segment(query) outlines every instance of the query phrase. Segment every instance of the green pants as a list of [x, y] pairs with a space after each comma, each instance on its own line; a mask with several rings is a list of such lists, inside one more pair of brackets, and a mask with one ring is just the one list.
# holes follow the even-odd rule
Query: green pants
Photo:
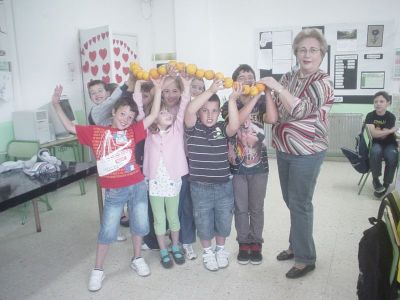
[[154, 227], [156, 235], [162, 235], [166, 233], [166, 219], [168, 219], [169, 229], [172, 231], [180, 231], [180, 226], [178, 214], [179, 196], [178, 195], [174, 197], [166, 197], [150, 196], [150, 200], [154, 218]]

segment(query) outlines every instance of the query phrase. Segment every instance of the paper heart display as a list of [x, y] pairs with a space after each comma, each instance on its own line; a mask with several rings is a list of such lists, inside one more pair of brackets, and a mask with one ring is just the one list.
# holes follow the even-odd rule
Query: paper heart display
[[107, 49], [103, 48], [104, 49], [100, 49], [99, 52], [100, 57], [104, 60], [107, 55]]

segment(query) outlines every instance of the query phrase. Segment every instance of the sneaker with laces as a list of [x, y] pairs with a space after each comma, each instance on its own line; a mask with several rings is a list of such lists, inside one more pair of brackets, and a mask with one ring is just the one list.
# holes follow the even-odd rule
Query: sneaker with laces
[[132, 259], [130, 267], [140, 276], [144, 277], [149, 276], [151, 272], [149, 267], [145, 261], [142, 257], [137, 257], [136, 259]]
[[218, 266], [215, 253], [212, 251], [208, 251], [203, 253], [203, 263], [206, 269], [210, 270], [211, 271], [216, 271], [218, 270]]
[[102, 286], [102, 282], [104, 279], [105, 278], [104, 271], [100, 270], [95, 270], [94, 268], [91, 272], [88, 287], [89, 291], [95, 292], [96, 291], [100, 290]]
[[385, 191], [385, 188], [381, 183], [379, 179], [380, 178], [373, 178], [373, 186], [376, 193], [381, 193]]
[[197, 258], [197, 254], [194, 251], [192, 244], [183, 244], [182, 247], [185, 255], [188, 260], [193, 260]]
[[229, 252], [228, 252], [224, 249], [218, 249], [218, 246], [215, 254], [217, 263], [219, 268], [226, 268], [229, 264]]
[[262, 259], [263, 259], [261, 252], [262, 248], [262, 245], [259, 243], [254, 243], [250, 245], [250, 260], [251, 264], [256, 265], [258, 265], [262, 263]]
[[249, 255], [250, 248], [250, 244], [244, 243], [239, 243], [239, 250], [237, 258], [238, 263], [244, 265], [249, 263], [250, 259], [250, 253]]

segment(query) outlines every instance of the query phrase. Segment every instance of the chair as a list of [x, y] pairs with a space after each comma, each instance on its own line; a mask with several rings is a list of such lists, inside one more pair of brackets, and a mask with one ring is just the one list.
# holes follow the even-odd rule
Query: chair
[[[368, 152], [369, 154], [372, 146], [372, 137], [369, 131], [367, 126], [366, 125], [363, 131], [362, 138], [364, 139], [365, 143], [368, 147]], [[360, 187], [358, 193], [359, 196], [370, 174], [371, 170], [370, 170], [366, 173], [362, 174], [362, 175], [358, 183], [358, 184]], [[361, 187], [360, 185], [361, 183]]]
[[[17, 140], [13, 140], [8, 143], [7, 147], [6, 160], [28, 160], [38, 153], [39, 148], [40, 150], [40, 145], [38, 141], [29, 141]], [[46, 204], [47, 210], [53, 210], [49, 203], [47, 195], [44, 196], [39, 198], [39, 202], [40, 201]], [[24, 209], [24, 213], [22, 217], [21, 223], [24, 225], [26, 221], [27, 215], [27, 203], [23, 204]], [[37, 199], [32, 200], [35, 213], [38, 212]], [[36, 218], [36, 213], [35, 216]]]

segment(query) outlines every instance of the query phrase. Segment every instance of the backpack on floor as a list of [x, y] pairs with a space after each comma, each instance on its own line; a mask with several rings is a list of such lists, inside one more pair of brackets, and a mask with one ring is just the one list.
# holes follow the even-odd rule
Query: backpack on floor
[[387, 226], [382, 219], [386, 205], [392, 211], [393, 202], [390, 198], [390, 194], [382, 199], [377, 218], [373, 217], [369, 218], [369, 222], [374, 226], [364, 231], [363, 236], [359, 243], [358, 257], [359, 265], [359, 274], [357, 284], [357, 291], [358, 299], [363, 300], [375, 300], [398, 299], [398, 281], [390, 282], [390, 274], [393, 261], [393, 247], [388, 230]]
[[355, 170], [360, 173], [363, 174], [367, 173], [370, 169], [369, 164], [369, 149], [367, 145], [363, 136], [364, 132], [364, 127], [360, 133], [355, 138], [356, 141], [355, 150], [352, 150], [346, 147], [341, 147], [341, 150], [344, 156], [348, 159]]

